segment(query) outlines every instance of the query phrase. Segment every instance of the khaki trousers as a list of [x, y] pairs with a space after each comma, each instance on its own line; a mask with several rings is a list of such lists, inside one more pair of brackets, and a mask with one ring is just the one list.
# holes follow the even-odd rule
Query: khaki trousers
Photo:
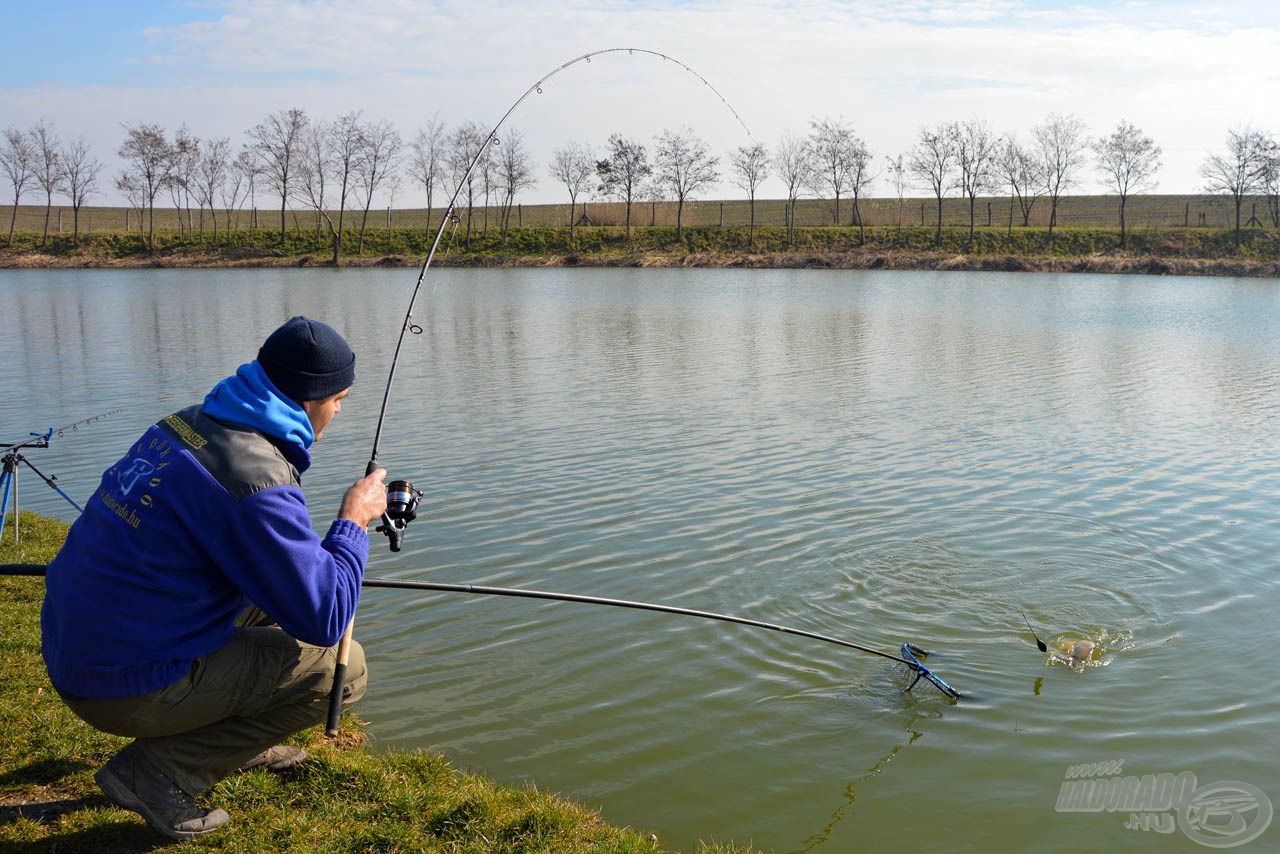
[[[250, 608], [240, 620], [231, 641], [216, 651], [195, 661], [188, 675], [171, 685], [142, 696], [102, 700], [62, 696], [76, 715], [99, 730], [136, 739], [135, 745], [164, 775], [194, 797], [287, 736], [326, 720], [338, 649], [305, 645], [272, 624], [259, 609]], [[352, 641], [343, 695], [344, 707], [363, 697], [367, 680], [365, 656], [359, 644]]]

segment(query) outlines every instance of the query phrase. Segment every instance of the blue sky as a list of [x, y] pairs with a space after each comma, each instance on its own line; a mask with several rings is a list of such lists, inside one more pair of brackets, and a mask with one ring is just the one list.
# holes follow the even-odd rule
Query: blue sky
[[[123, 123], [147, 121], [242, 143], [244, 130], [272, 111], [299, 105], [318, 119], [360, 108], [367, 118], [388, 118], [409, 138], [433, 114], [450, 125], [469, 119], [490, 125], [531, 82], [569, 58], [606, 47], [636, 46], [665, 52], [691, 65], [719, 89], [761, 140], [771, 144], [783, 133], [804, 133], [813, 117], [843, 117], [883, 156], [907, 149], [922, 126], [952, 119], [986, 118], [996, 131], [1024, 137], [1051, 112], [1077, 115], [1099, 136], [1124, 118], [1144, 129], [1165, 149], [1160, 191], [1195, 191], [1199, 161], [1235, 127], [1251, 124], [1280, 133], [1280, 2], [1050, 2], [1046, 0], [746, 0], [497, 2], [493, 0], [211, 0], [164, 2], [1, 4], [8, 31], [0, 58], [0, 126], [27, 126], [44, 118], [65, 137], [85, 136], [113, 170]], [[645, 140], [667, 127], [689, 126], [721, 154], [742, 142], [740, 126], [688, 75], [641, 58], [611, 57], [563, 74], [513, 119], [540, 160], [571, 139], [599, 146], [615, 131]], [[556, 199], [554, 183], [545, 177], [531, 201]]]

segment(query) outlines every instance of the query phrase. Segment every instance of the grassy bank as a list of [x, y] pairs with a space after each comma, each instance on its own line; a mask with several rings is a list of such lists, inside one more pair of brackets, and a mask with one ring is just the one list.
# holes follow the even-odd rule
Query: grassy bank
[[[233, 824], [192, 846], [235, 852], [279, 851], [524, 852], [658, 852], [664, 850], [654, 837], [606, 824], [595, 812], [532, 788], [510, 788], [456, 769], [442, 756], [428, 752], [373, 752], [362, 745], [362, 724], [347, 714], [343, 726], [350, 735], [338, 745], [325, 741], [318, 728], [298, 735], [294, 742], [306, 746], [312, 758], [295, 772], [276, 776], [260, 770], [227, 778], [205, 795], [205, 802], [229, 811]], [[0, 850], [15, 852], [80, 851], [147, 851], [163, 843], [136, 814], [116, 809], [93, 783], [92, 773], [126, 741], [94, 731], [74, 717], [49, 685], [40, 656], [39, 612], [44, 580], [0, 576], [0, 669]], [[19, 544], [13, 544], [12, 529], [6, 528], [0, 563], [46, 563], [65, 538], [66, 524], [22, 513]], [[709, 846], [699, 851], [731, 852], [748, 850], [731, 846]]]
[[[756, 228], [753, 240], [747, 227], [705, 227], [677, 229], [662, 226], [635, 228], [629, 237], [624, 227], [594, 226], [577, 228], [571, 238], [568, 228], [532, 227], [473, 232], [469, 240], [462, 228], [449, 234], [436, 255], [437, 266], [613, 266], [800, 267], [1146, 273], [1280, 277], [1280, 231], [1256, 229], [1244, 230], [1238, 246], [1232, 230], [1204, 228], [1147, 228], [1130, 230], [1127, 249], [1121, 249], [1117, 228], [1058, 228], [1051, 237], [1045, 228], [979, 228], [971, 238], [967, 228], [944, 227], [940, 239], [933, 228], [882, 226], [865, 228]], [[173, 232], [157, 232], [153, 249], [136, 233], [101, 233], [83, 236], [79, 248], [66, 235], [53, 237], [42, 251], [37, 234], [18, 235], [13, 249], [0, 250], [0, 267], [223, 266], [322, 266], [331, 263], [329, 238], [310, 230], [286, 232], [283, 244], [277, 231], [222, 232], [217, 240]], [[419, 266], [430, 249], [431, 236], [420, 230], [370, 230], [358, 257], [345, 247], [342, 263], [352, 265]]]

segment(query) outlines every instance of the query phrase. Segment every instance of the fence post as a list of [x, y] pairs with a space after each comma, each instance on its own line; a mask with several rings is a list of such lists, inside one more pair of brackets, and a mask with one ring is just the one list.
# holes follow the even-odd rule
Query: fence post
[[920, 224], [922, 228], [925, 224], [925, 203], [921, 202], [920, 220]]
[[724, 204], [722, 201], [719, 205], [719, 220], [720, 218], [719, 226], [722, 230], [724, 226]]

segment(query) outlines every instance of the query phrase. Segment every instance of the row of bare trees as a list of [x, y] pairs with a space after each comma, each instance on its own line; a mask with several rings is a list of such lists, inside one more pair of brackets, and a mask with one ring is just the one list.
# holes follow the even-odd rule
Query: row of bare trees
[[79, 226], [79, 212], [87, 197], [98, 192], [98, 181], [103, 165], [93, 155], [87, 141], [79, 137], [64, 143], [49, 123], [42, 121], [28, 131], [12, 127], [5, 130], [0, 147], [0, 171], [8, 181], [13, 193], [13, 204], [6, 246], [12, 246], [17, 209], [23, 195], [29, 190], [38, 188], [44, 195], [46, 206], [40, 248], [47, 246], [52, 201], [55, 194], [69, 198], [73, 210], [75, 242], [78, 246]]
[[[491, 208], [497, 208], [497, 224], [505, 237], [516, 197], [537, 184], [533, 161], [521, 132], [510, 128], [498, 138], [473, 121], [450, 128], [434, 117], [406, 145], [390, 122], [364, 120], [359, 110], [317, 121], [298, 108], [276, 111], [245, 132], [246, 142], [234, 153], [230, 138], [200, 139], [182, 127], [171, 135], [157, 124], [124, 125], [126, 136], [117, 153], [125, 165], [114, 185], [147, 219], [148, 244], [153, 244], [155, 199], [164, 192], [181, 213], [178, 228], [203, 233], [206, 212], [217, 237], [220, 214], [226, 229], [246, 202], [255, 207], [259, 188], [280, 201], [280, 242], [285, 243], [290, 204], [312, 210], [317, 234], [327, 233], [338, 262], [349, 215], [359, 217], [356, 252], [361, 252], [374, 193], [384, 193], [390, 206], [406, 177], [426, 193], [428, 216], [441, 190], [453, 192], [448, 207], [465, 213], [465, 235], [469, 244], [478, 204], [487, 232]], [[728, 152], [729, 180], [745, 192], [750, 203], [750, 239], [754, 241], [756, 195], [764, 181], [775, 177], [785, 188], [788, 231], [795, 228], [795, 204], [804, 193], [829, 200], [832, 224], [843, 224], [843, 204], [849, 202], [849, 224], [863, 228], [860, 204], [875, 181], [887, 177], [898, 200], [899, 226], [908, 189], [925, 190], [935, 198], [938, 213], [936, 239], [941, 240], [943, 199], [955, 192], [968, 201], [970, 240], [974, 233], [976, 199], [1005, 192], [1010, 200], [1010, 230], [1016, 210], [1024, 227], [1042, 198], [1049, 207], [1049, 237], [1057, 226], [1059, 202], [1090, 168], [1119, 202], [1118, 215], [1122, 244], [1127, 244], [1126, 206], [1131, 195], [1155, 189], [1162, 149], [1135, 125], [1123, 120], [1107, 135], [1092, 138], [1080, 118], [1051, 114], [1022, 142], [1014, 134], [998, 134], [981, 118], [922, 127], [910, 150], [877, 161], [864, 139], [843, 119], [813, 119], [806, 135], [784, 134], [772, 151], [756, 140]], [[622, 201], [629, 232], [634, 202], [656, 199], [676, 201], [677, 237], [681, 236], [684, 204], [720, 181], [720, 160], [688, 127], [655, 136], [651, 154], [643, 143], [614, 133], [600, 152], [578, 141], [554, 150], [548, 173], [568, 192], [571, 212], [587, 194]], [[30, 130], [7, 129], [0, 145], [0, 169], [14, 193], [8, 243], [12, 243], [17, 207], [25, 193], [39, 188], [45, 199], [44, 246], [54, 194], [68, 197], [74, 210], [77, 244], [80, 208], [87, 196], [101, 193], [98, 182], [103, 167], [82, 138], [63, 145], [51, 125], [42, 121]], [[1280, 228], [1280, 146], [1270, 134], [1247, 128], [1229, 132], [1225, 152], [1208, 156], [1201, 167], [1205, 191], [1230, 195], [1235, 205], [1238, 243], [1242, 200], [1249, 195], [1265, 195], [1272, 224]]]

